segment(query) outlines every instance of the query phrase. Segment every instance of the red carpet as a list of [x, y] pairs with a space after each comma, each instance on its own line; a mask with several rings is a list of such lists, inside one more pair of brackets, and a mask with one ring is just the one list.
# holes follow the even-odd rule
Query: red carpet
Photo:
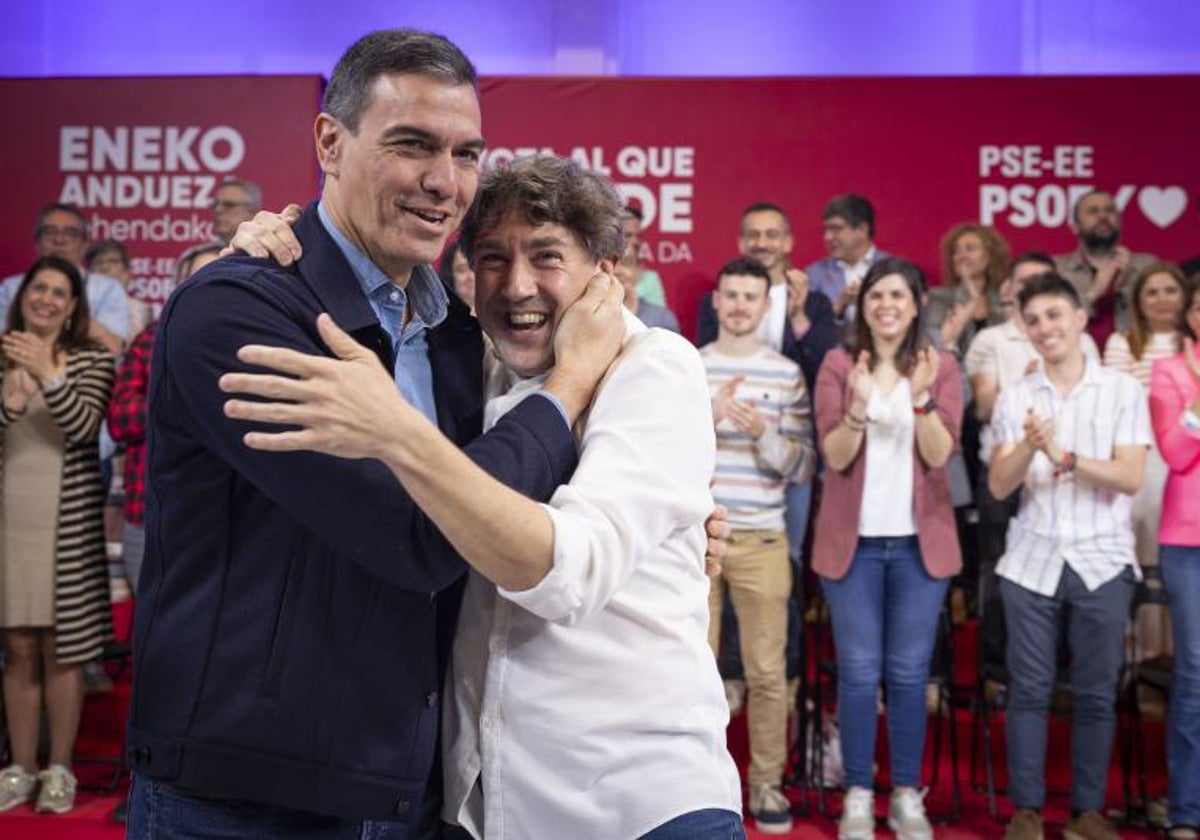
[[[924, 778], [930, 778], [935, 760], [939, 771], [939, 783], [926, 798], [927, 811], [935, 824], [935, 835], [943, 840], [1002, 837], [1004, 825], [988, 816], [985, 796], [969, 784], [971, 716], [967, 708], [956, 711], [963, 812], [952, 822], [948, 822], [952, 809], [950, 753], [944, 740], [940, 756], [932, 756], [932, 725]], [[123, 837], [123, 827], [111, 823], [108, 817], [125, 792], [124, 782], [116, 793], [100, 794], [81, 791], [74, 812], [62, 816], [36, 815], [29, 805], [0, 815], [0, 837], [4, 840], [96, 840]], [[77, 751], [81, 755], [117, 756], [130, 692], [128, 670], [119, 675], [113, 693], [87, 697]], [[795, 827], [784, 839], [836, 838], [836, 816], [840, 809], [840, 793], [829, 792], [826, 796], [826, 816], [817, 812], [817, 794], [809, 791], [806, 812], [797, 814]], [[1059, 719], [1052, 720], [1047, 781], [1053, 791], [1065, 791], [1069, 783], [1069, 722]], [[1162, 796], [1164, 787], [1161, 722], [1147, 723], [1147, 765], [1150, 777], [1150, 796]], [[1051, 795], [1046, 810], [1047, 838], [1057, 838], [1068, 815], [1066, 794]], [[746, 758], [745, 715], [739, 715], [729, 727], [729, 746], [744, 771]], [[75, 769], [82, 785], [104, 783], [111, 770], [106, 766], [79, 763]], [[1114, 809], [1122, 807], [1118, 749], [1114, 749], [1109, 785], [1109, 806]], [[1004, 785], [1002, 716], [994, 720], [998, 785]], [[115, 606], [119, 634], [127, 632], [130, 611], [125, 603]], [[1122, 835], [1129, 838], [1156, 837], [1158, 833], [1143, 829], [1122, 829]], [[883, 793], [877, 796], [877, 816], [885, 817], [887, 797]], [[1002, 796], [998, 801], [1002, 821], [1011, 810]], [[771, 838], [748, 826], [747, 832], [750, 838]], [[970, 678], [960, 658], [958, 679]], [[973, 646], [963, 637], [958, 650], [969, 650]], [[793, 791], [793, 802], [802, 808], [799, 791]], [[892, 837], [880, 821], [880, 837]], [[881, 748], [879, 766], [886, 767], [886, 756]]]

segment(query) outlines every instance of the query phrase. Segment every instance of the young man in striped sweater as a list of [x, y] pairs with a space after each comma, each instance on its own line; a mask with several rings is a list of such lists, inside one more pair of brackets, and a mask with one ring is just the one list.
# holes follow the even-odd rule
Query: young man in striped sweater
[[748, 776], [750, 791], [749, 810], [761, 832], [783, 834], [791, 829], [790, 805], [780, 788], [786, 759], [788, 706], [785, 667], [787, 603], [793, 585], [784, 520], [785, 494], [789, 482], [809, 482], [815, 465], [810, 403], [800, 367], [792, 361], [760, 343], [757, 330], [769, 307], [770, 276], [760, 262], [744, 257], [727, 264], [719, 274], [713, 305], [719, 325], [717, 340], [701, 349], [709, 381], [718, 446], [713, 495], [727, 508], [732, 531], [723, 573], [711, 582], [709, 638], [715, 653], [719, 647], [723, 588], [727, 586], [741, 629], [741, 651], [746, 673], [751, 761]]

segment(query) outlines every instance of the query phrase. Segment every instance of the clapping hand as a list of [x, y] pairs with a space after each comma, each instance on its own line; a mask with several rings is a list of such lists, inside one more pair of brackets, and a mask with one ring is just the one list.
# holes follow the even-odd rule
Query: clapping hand
[[874, 382], [869, 365], [870, 357], [868, 351], [861, 351], [848, 376], [848, 384], [853, 403], [860, 409], [865, 410], [874, 387]]
[[19, 413], [26, 409], [30, 400], [38, 390], [38, 383], [23, 367], [13, 367], [5, 372], [3, 384], [3, 404], [10, 412]]
[[39, 381], [43, 382], [53, 378], [58, 371], [55, 363], [52, 345], [33, 333], [22, 331], [9, 331], [4, 334], [2, 341], [4, 355]]
[[757, 441], [766, 431], [766, 420], [756, 409], [752, 402], [742, 402], [735, 400], [731, 400], [728, 405], [728, 417], [738, 431], [744, 432]]
[[718, 389], [712, 400], [712, 405], [714, 424], [718, 424], [722, 420], [729, 416], [729, 405], [735, 401], [735, 397], [738, 386], [744, 381], [745, 376], [737, 376], [732, 378]]
[[810, 289], [808, 277], [804, 271], [793, 267], [786, 270], [786, 277], [788, 284], [788, 318], [794, 318], [803, 312]]
[[927, 395], [937, 378], [939, 367], [939, 354], [933, 347], [926, 347], [917, 351], [914, 365], [910, 378], [910, 388], [914, 402], [924, 403], [927, 399]]
[[1048, 418], [1044, 418], [1031, 408], [1027, 412], [1023, 425], [1025, 439], [1032, 448], [1045, 454], [1053, 460], [1052, 450], [1056, 449], [1054, 420]]

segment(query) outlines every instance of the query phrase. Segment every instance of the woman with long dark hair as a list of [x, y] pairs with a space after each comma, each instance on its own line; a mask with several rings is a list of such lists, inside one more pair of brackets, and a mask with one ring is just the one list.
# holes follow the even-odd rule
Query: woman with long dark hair
[[[40, 782], [36, 806], [39, 811], [63, 813], [73, 808], [75, 781], [69, 767], [83, 702], [82, 664], [95, 659], [112, 632], [103, 518], [104, 491], [101, 485], [97, 440], [114, 377], [114, 360], [105, 349], [88, 339], [89, 317], [82, 276], [73, 264], [55, 256], [37, 260], [25, 275], [9, 313], [8, 329], [3, 335], [2, 402], [0, 409], [0, 619], [5, 657], [3, 689], [13, 763], [0, 772], [0, 810], [8, 810], [31, 799]], [[35, 776], [43, 692], [48, 715], [50, 739], [49, 767]]]
[[933, 836], [918, 789], [925, 730], [925, 690], [939, 616], [950, 577], [962, 567], [945, 466], [958, 444], [963, 407], [961, 382], [954, 355], [931, 348], [920, 328], [924, 276], [911, 262], [889, 257], [873, 266], [859, 289], [851, 347], [829, 352], [818, 374], [815, 401], [820, 446], [826, 462], [824, 491], [815, 530], [813, 562], [829, 603], [838, 664], [838, 711], [847, 790], [838, 834], [846, 840], [874, 837], [873, 769], [877, 720], [876, 697], [881, 680], [885, 685], [893, 788], [888, 822], [901, 838], [920, 840]]

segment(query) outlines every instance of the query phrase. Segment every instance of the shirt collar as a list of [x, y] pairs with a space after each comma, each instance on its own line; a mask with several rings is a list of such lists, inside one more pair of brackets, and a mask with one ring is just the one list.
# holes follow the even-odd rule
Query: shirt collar
[[[1083, 377], [1067, 394], [1068, 398], [1079, 389], [1085, 387], [1098, 387], [1101, 383], [1100, 362], [1084, 351], [1081, 344], [1080, 351], [1084, 354], [1085, 367]], [[1044, 364], [1039, 364], [1034, 376], [1038, 388], [1048, 389], [1057, 394], [1057, 390], [1046, 374]]]
[[[429, 265], [418, 265], [414, 269], [404, 290], [407, 300], [411, 302], [413, 314], [428, 328], [436, 327], [447, 317], [449, 299], [443, 283]], [[361, 250], [348, 239], [331, 219], [322, 201], [318, 205], [318, 215], [322, 224], [348, 262], [365, 296], [374, 300], [383, 288], [393, 285], [391, 279]]]
[[844, 271], [852, 273], [860, 271], [866, 272], [872, 266], [876, 253], [876, 247], [872, 243], [867, 251], [861, 259], [853, 264], [838, 260], [837, 263], [842, 267]]

